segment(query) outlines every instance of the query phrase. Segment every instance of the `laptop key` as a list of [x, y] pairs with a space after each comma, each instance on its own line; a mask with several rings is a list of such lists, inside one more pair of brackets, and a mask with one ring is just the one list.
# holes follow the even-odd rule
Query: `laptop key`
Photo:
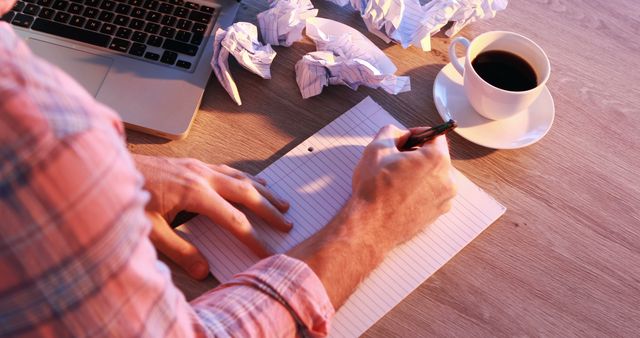
[[178, 20], [177, 21], [177, 17], [169, 15], [164, 15], [162, 18], [161, 23], [162, 25], [172, 27], [175, 25]]
[[[66, 23], [70, 19], [71, 15], [65, 12], [61, 12], [61, 10], [59, 13], [58, 11], [54, 17], [54, 21], [56, 21], [62, 23]], [[54, 31], [53, 34], [56, 34]]]
[[131, 13], [130, 15], [135, 18], [143, 19], [145, 17], [146, 11], [145, 9], [139, 8], [134, 8]]
[[[52, 34], [82, 42], [103, 47], [107, 47], [111, 38], [107, 35], [78, 28], [66, 25], [53, 21], [37, 18], [31, 27], [34, 30]], [[67, 13], [61, 13], [68, 15]]]
[[33, 4], [27, 4], [23, 11], [24, 14], [33, 15], [35, 15], [34, 16], [38, 14], [40, 10], [40, 6]]
[[161, 3], [158, 9], [159, 12], [165, 14], [171, 14], [173, 11], [175, 7], [175, 6], [172, 5], [167, 3]]
[[162, 44], [164, 39], [163, 38], [156, 35], [150, 35], [147, 42], [148, 45], [156, 47], [160, 47]]
[[185, 1], [183, 0], [168, 0], [169, 3], [174, 5], [178, 5], [181, 6], [185, 4]]
[[129, 41], [124, 40], [116, 38], [115, 39], [114, 37], [109, 46], [110, 49], [126, 53], [129, 47], [130, 43]]
[[191, 14], [189, 15], [189, 19], [193, 21], [202, 23], [206, 24], [210, 22], [212, 18], [212, 15], [210, 14], [197, 11], [191, 11]]
[[11, 23], [14, 25], [27, 28], [33, 23], [35, 17], [20, 13], [17, 13], [13, 19]]
[[156, 10], [158, 8], [159, 2], [156, 0], [146, 0], [143, 6], [146, 9], [152, 10]]
[[101, 28], [100, 32], [105, 34], [112, 35], [116, 32], [117, 27], [116, 26], [111, 24], [106, 23], [102, 25], [102, 30]]
[[152, 52], [146, 52], [144, 56], [144, 58], [152, 60], [157, 61], [160, 59], [160, 55]]
[[60, 10], [66, 10], [67, 6], [68, 8], [69, 3], [68, 1], [60, 0], [56, 0], [53, 5], [53, 9]]
[[204, 33], [207, 27], [206, 25], [198, 23], [197, 23], [193, 26], [192, 31], [192, 32], [197, 33], [205, 34]]
[[200, 6], [198, 4], [191, 2], [186, 2], [186, 7], [190, 8], [191, 9], [197, 9], [195, 10], [199, 9]]
[[160, 36], [162, 36], [166, 38], [173, 38], [176, 32], [177, 31], [173, 28], [169, 27], [163, 27], [160, 33]]
[[44, 8], [40, 11], [39, 16], [40, 17], [46, 19], [50, 19], [54, 17], [55, 12], [53, 9], [49, 8]]
[[74, 14], [81, 14], [84, 8], [84, 6], [74, 3], [72, 3], [67, 10], [69, 13]]
[[180, 17], [185, 18], [188, 16], [189, 12], [189, 10], [185, 8], [181, 7], [177, 7], [174, 12], [173, 14], [176, 16]]
[[117, 15], [114, 20], [113, 23], [120, 26], [125, 26], [129, 23], [129, 19], [127, 16], [121, 15]]
[[74, 15], [69, 22], [70, 25], [78, 27], [82, 27], [84, 24], [86, 20], [86, 18], [80, 16]]
[[198, 47], [193, 45], [180, 42], [175, 40], [169, 39], [165, 39], [164, 44], [163, 42], [162, 48], [172, 51], [192, 56], [195, 56], [198, 50]]
[[202, 43], [204, 36], [202, 33], [194, 33], [192, 38], [191, 40], [191, 44], [198, 46]]
[[115, 12], [119, 14], [127, 15], [131, 9], [131, 6], [126, 4], [121, 3], [116, 6]]
[[16, 13], [14, 11], [10, 11], [6, 13], [0, 18], [1, 21], [10, 22], [12, 20]]
[[151, 22], [155, 22], [155, 23], [159, 22], [161, 18], [161, 14], [157, 12], [151, 11], [150, 10], [146, 16], [146, 20]]
[[23, 2], [16, 2], [13, 8], [11, 9], [15, 12], [21, 12], [24, 8], [27, 5]]
[[116, 15], [112, 12], [106, 11], [102, 11], [97, 19], [103, 22], [111, 22], [115, 16]]
[[94, 31], [98, 31], [100, 27], [101, 23], [99, 21], [91, 19], [89, 19], [86, 24], [85, 27], [87, 29]]
[[108, 0], [104, 0], [100, 6], [100, 8], [104, 10], [113, 11], [115, 8], [116, 3], [114, 1]]
[[190, 29], [192, 25], [192, 21], [190, 21], [186, 19], [182, 19], [178, 20], [177, 28], [183, 30], [188, 30]]
[[143, 5], [144, 1], [142, 0], [129, 0], [128, 3], [133, 6], [141, 7]]
[[202, 5], [200, 9], [202, 11], [206, 13], [214, 13], [215, 9], [214, 8]]
[[100, 5], [100, 1], [102, 0], [85, 0], [84, 4], [87, 6], [94, 7], [98, 7]]
[[147, 23], [144, 30], [145, 32], [153, 34], [157, 34], [160, 29], [160, 25], [153, 23]]
[[164, 51], [160, 61], [163, 63], [173, 65], [175, 62], [178, 56], [178, 54], [174, 52], [170, 51]]
[[131, 38], [132, 41], [140, 43], [145, 43], [146, 40], [148, 35], [147, 34], [142, 32], [141, 32], [138, 31], [134, 32]]
[[144, 26], [145, 22], [143, 20], [137, 19], [132, 19], [130, 23], [129, 24], [129, 28], [136, 30], [142, 30]]
[[54, 1], [52, 0], [40, 0], [36, 3], [39, 5], [43, 7], [48, 7], [52, 6]]
[[91, 7], [86, 7], [82, 15], [88, 18], [96, 18], [97, 15], [98, 17], [99, 10], [95, 8]]
[[129, 51], [129, 54], [136, 56], [143, 56], [145, 52], [146, 48], [147, 47], [143, 44], [137, 43], [133, 43]]
[[186, 31], [178, 31], [175, 37], [176, 40], [187, 43], [190, 42], [191, 37], [191, 33]]
[[178, 60], [176, 64], [176, 66], [187, 69], [191, 68], [191, 63], [183, 60]]
[[129, 39], [132, 33], [132, 30], [127, 28], [121, 27], [119, 27], [116, 33], [116, 36], [123, 39]]

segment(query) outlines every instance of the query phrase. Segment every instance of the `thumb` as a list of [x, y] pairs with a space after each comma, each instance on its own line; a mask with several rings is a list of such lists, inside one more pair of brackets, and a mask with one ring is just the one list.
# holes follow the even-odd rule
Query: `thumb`
[[168, 257], [177, 264], [194, 279], [199, 280], [206, 278], [209, 272], [208, 263], [204, 257], [195, 246], [180, 236], [171, 228], [167, 222], [159, 213], [147, 211], [147, 215], [153, 223], [150, 239], [156, 248], [158, 250]]

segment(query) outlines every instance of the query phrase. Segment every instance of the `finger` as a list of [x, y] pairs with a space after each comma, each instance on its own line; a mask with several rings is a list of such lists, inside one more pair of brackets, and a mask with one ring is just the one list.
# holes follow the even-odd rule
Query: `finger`
[[226, 200], [244, 205], [246, 207], [268, 223], [270, 225], [278, 230], [288, 232], [292, 227], [292, 223], [286, 219], [281, 211], [273, 204], [250, 183], [246, 181], [222, 177], [213, 177], [213, 183], [216, 191]]
[[253, 181], [257, 182], [262, 185], [266, 185], [267, 181], [263, 178], [255, 176], [250, 174], [231, 167], [226, 165], [207, 165], [212, 169], [219, 172], [238, 179], [249, 179]]
[[431, 141], [426, 143], [418, 149], [423, 155], [431, 156], [435, 154], [440, 156], [448, 162], [450, 162], [450, 157], [448, 144], [447, 140], [446, 135], [440, 135], [435, 138]]
[[269, 257], [271, 253], [266, 244], [262, 242], [252, 226], [244, 214], [211, 189], [204, 197], [196, 199], [200, 202], [193, 204], [194, 211], [206, 216], [215, 223], [223, 227], [250, 249], [260, 258]]
[[273, 205], [282, 213], [286, 213], [290, 207], [290, 203], [277, 195], [277, 194], [270, 189], [263, 185], [254, 182], [253, 185], [256, 190]]
[[[375, 137], [371, 143], [372, 145], [381, 147], [393, 151], [399, 151], [398, 149], [399, 145], [404, 143], [409, 136], [410, 132], [406, 130], [399, 129], [399, 128], [393, 125], [386, 125], [380, 129]], [[404, 140], [401, 144], [400, 142], [403, 138]]]
[[266, 185], [266, 180], [262, 178], [256, 177], [241, 171], [225, 165], [209, 165], [213, 170], [224, 174], [239, 180], [243, 180], [251, 182], [255, 189], [277, 208], [281, 212], [286, 212], [289, 207], [289, 202], [281, 198], [269, 189], [265, 187]]
[[206, 278], [209, 273], [208, 263], [204, 257], [197, 248], [173, 231], [161, 215], [156, 212], [146, 212], [153, 224], [149, 238], [157, 249], [178, 265], [193, 278], [199, 280]]

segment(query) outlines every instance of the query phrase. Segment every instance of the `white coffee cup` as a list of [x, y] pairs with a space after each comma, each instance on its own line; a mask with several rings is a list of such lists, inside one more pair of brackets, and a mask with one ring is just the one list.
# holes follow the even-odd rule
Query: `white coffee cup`
[[[522, 112], [536, 100], [542, 91], [550, 75], [550, 64], [547, 56], [541, 48], [531, 40], [521, 35], [512, 32], [502, 31], [492, 31], [481, 34], [471, 41], [463, 37], [454, 38], [449, 47], [449, 57], [453, 66], [463, 77], [463, 86], [467, 97], [474, 109], [481, 115], [489, 119], [496, 120], [507, 118]], [[498, 50], [512, 53], [527, 61], [536, 74], [537, 82], [536, 87], [523, 91], [512, 91], [499, 88], [492, 85], [480, 77], [473, 67], [472, 62], [480, 52]], [[458, 43], [465, 46], [466, 50], [464, 62], [464, 66], [460, 64], [454, 48]]]

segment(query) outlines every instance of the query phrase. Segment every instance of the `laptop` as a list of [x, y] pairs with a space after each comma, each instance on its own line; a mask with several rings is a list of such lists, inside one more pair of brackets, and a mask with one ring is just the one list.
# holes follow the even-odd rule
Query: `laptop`
[[63, 69], [80, 83], [100, 102], [112, 108], [120, 114], [126, 127], [170, 139], [179, 139], [186, 136], [198, 109], [211, 71], [210, 61], [213, 53], [213, 33], [220, 27], [226, 27], [232, 24], [239, 6], [237, 0], [18, 0], [13, 9], [0, 19], [11, 23], [18, 34], [24, 38], [34, 53]]

